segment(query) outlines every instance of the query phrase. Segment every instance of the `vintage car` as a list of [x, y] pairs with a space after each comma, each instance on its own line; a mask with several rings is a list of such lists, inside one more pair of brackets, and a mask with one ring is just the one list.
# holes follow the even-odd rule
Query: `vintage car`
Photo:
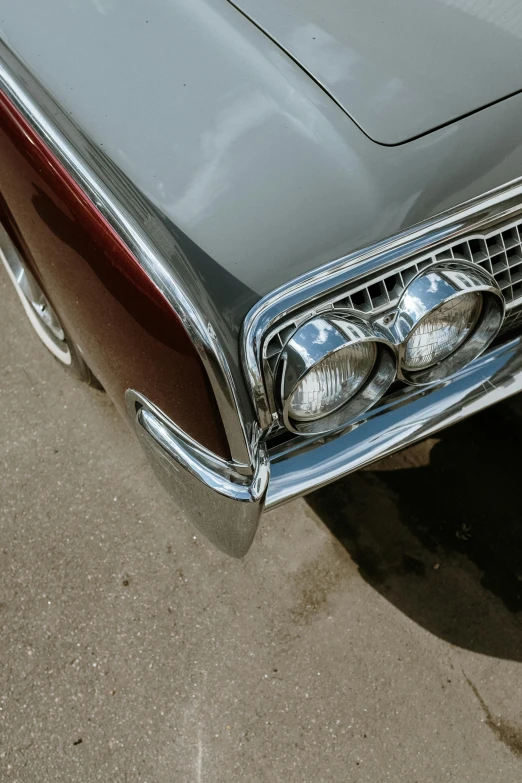
[[309, 492], [522, 389], [522, 99], [519, 67], [522, 60], [522, 13], [519, 4], [476, 0], [148, 0], [2, 0], [0, 7], [0, 257], [38, 336], [59, 362], [82, 379], [100, 383], [131, 423], [159, 479], [196, 525], [220, 548], [235, 557], [246, 554], [264, 510]]

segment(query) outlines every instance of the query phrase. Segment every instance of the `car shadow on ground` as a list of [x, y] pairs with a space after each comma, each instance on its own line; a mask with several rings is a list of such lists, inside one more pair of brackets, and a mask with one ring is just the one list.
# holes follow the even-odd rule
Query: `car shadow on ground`
[[308, 503], [348, 551], [357, 564], [363, 577], [388, 600], [415, 621], [444, 640], [480, 653], [522, 661], [522, 396], [492, 408], [444, 431], [431, 438], [307, 496]]

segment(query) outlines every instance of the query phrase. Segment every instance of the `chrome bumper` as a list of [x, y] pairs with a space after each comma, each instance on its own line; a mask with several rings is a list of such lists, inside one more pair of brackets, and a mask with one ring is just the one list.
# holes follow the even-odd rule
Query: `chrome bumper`
[[522, 337], [518, 337], [478, 358], [458, 374], [439, 384], [403, 393], [373, 411], [348, 432], [316, 440], [301, 438], [284, 447], [270, 451], [270, 466], [271, 474], [265, 507], [270, 508], [305, 494], [428, 436], [522, 390]]
[[269, 473], [268, 457], [263, 445], [259, 448], [257, 463], [246, 475], [235, 466], [207, 450], [180, 429], [146, 398], [133, 390], [128, 390], [126, 394], [127, 409], [139, 441], [158, 479], [186, 515], [203, 534], [222, 551], [234, 557], [242, 557], [248, 550], [255, 534], [266, 496]]
[[436, 432], [522, 390], [522, 337], [518, 337], [480, 357], [457, 375], [437, 385], [402, 392], [381, 405], [345, 432], [317, 438], [299, 437], [267, 453], [262, 443], [259, 449], [257, 463], [248, 475], [239, 472], [234, 466], [211, 454], [181, 431], [147, 400], [135, 392], [127, 392], [128, 408], [141, 444], [161, 482], [200, 530], [216, 545], [228, 554], [241, 558], [248, 550], [264, 507], [271, 508], [310, 492]]

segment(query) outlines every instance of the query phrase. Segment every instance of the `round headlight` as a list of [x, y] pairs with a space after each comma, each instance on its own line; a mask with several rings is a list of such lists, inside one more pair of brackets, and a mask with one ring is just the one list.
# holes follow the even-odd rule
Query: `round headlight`
[[480, 267], [449, 259], [424, 270], [409, 283], [400, 300], [392, 326], [384, 331], [399, 348], [399, 376], [409, 383], [420, 385], [441, 380], [458, 371], [486, 349], [501, 328], [504, 312], [504, 302], [502, 294], [494, 279]]
[[416, 370], [428, 367], [446, 358], [456, 350], [468, 337], [476, 324], [482, 308], [482, 297], [480, 293], [467, 293], [446, 302], [426, 315], [412, 332], [405, 345], [403, 366], [410, 370]]
[[355, 318], [344, 318], [328, 315], [310, 320], [297, 329], [285, 345], [276, 368], [276, 386], [280, 390], [279, 402], [285, 425], [292, 431], [304, 434], [321, 434], [343, 427], [352, 419], [368, 410], [385, 392], [395, 378], [396, 366], [394, 351], [386, 342], [375, 337], [365, 322]]
[[306, 373], [293, 392], [288, 403], [289, 415], [298, 420], [310, 420], [320, 418], [336, 410], [353, 396], [365, 382], [375, 362], [377, 350], [374, 342], [362, 342], [340, 348], [332, 353], [315, 365]]

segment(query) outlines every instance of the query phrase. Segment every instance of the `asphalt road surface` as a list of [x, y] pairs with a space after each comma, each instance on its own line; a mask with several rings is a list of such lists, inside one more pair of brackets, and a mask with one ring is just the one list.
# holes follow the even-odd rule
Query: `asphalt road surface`
[[519, 401], [504, 404], [411, 449], [264, 517], [251, 552], [243, 561], [230, 560], [200, 538], [158, 486], [130, 430], [104, 395], [69, 378], [37, 342], [1, 269], [0, 278], [0, 782], [39, 783], [203, 783], [364, 783], [513, 782], [522, 780], [522, 460], [522, 406]]

